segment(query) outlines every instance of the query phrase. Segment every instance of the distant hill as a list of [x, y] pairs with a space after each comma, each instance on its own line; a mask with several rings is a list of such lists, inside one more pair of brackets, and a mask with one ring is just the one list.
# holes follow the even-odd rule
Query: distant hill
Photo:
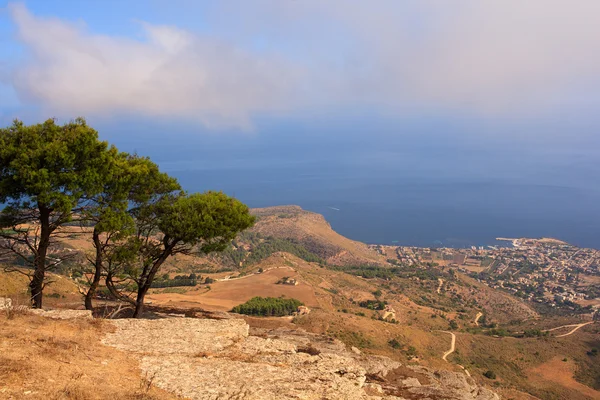
[[334, 265], [385, 264], [387, 260], [363, 243], [351, 240], [335, 232], [322, 215], [304, 210], [300, 206], [291, 205], [252, 209], [252, 213], [258, 218], [257, 224], [249, 231], [264, 236], [290, 240], [300, 245], [328, 263]]

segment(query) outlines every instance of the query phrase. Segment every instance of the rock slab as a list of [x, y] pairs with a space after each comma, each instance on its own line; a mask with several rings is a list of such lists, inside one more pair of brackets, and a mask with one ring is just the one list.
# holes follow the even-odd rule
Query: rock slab
[[300, 331], [264, 331], [257, 335], [249, 335], [249, 326], [242, 319], [228, 319], [218, 320], [187, 318], [166, 318], [158, 320], [143, 320], [125, 319], [112, 321], [116, 329], [102, 340], [106, 344], [131, 353], [139, 358], [142, 371], [159, 387], [186, 398], [201, 400], [279, 400], [296, 399], [313, 400], [334, 399], [363, 400], [422, 399], [493, 400], [500, 399], [495, 393], [478, 385], [466, 375], [450, 372], [433, 372], [425, 368], [404, 366], [386, 357], [374, 357], [346, 350], [341, 342]]

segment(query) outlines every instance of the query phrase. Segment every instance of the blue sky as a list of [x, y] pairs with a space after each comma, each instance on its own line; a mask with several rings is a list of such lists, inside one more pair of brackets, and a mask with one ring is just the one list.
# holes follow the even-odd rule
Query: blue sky
[[[420, 0], [367, 2], [347, 0], [258, 0], [202, 1], [32, 0], [0, 3], [0, 121], [6, 126], [14, 117], [32, 122], [51, 117], [62, 119], [83, 115], [109, 139], [171, 162], [162, 150], [161, 140], [168, 135], [171, 148], [186, 140], [203, 149], [188, 155], [188, 162], [196, 162], [194, 155], [214, 156], [206, 144], [222, 149], [232, 142], [260, 151], [282, 152], [291, 144], [308, 146], [304, 157], [313, 157], [315, 145], [341, 152], [339, 142], [353, 143], [356, 151], [367, 141], [406, 147], [420, 159], [414, 167], [426, 172], [481, 175], [582, 185], [599, 175], [600, 81], [600, 1], [532, 0], [460, 0], [452, 1]], [[466, 168], [456, 154], [464, 154], [472, 165]], [[487, 154], [482, 160], [472, 154]]]

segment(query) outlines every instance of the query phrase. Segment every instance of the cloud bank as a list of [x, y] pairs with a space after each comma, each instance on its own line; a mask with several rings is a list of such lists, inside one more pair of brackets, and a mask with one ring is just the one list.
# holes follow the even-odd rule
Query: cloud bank
[[61, 19], [36, 17], [22, 4], [8, 6], [17, 30], [17, 37], [27, 54], [12, 73], [12, 84], [23, 101], [40, 104], [45, 111], [58, 115], [139, 114], [194, 119], [208, 126], [250, 128], [253, 115], [361, 107], [374, 107], [390, 113], [420, 110], [506, 116], [551, 113], [563, 107], [600, 107], [600, 3], [595, 0], [562, 1], [558, 0], [461, 0], [445, 2], [431, 0], [366, 2], [342, 0], [306, 0], [298, 1], [260, 0], [218, 3], [201, 11], [208, 14], [213, 25], [211, 34], [188, 31], [176, 27], [139, 23], [141, 38], [102, 35]]

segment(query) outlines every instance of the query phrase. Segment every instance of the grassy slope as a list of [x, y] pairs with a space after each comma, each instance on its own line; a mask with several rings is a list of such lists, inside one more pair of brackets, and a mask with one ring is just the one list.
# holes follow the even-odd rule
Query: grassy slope
[[0, 398], [29, 399], [72, 399], [76, 400], [115, 399], [133, 400], [138, 399], [157, 400], [176, 399], [172, 395], [151, 386], [151, 377], [143, 377], [140, 372], [137, 363], [131, 356], [114, 349], [101, 345], [100, 340], [106, 328], [100, 320], [59, 321], [30, 315], [16, 315], [10, 320], [0, 312]]

